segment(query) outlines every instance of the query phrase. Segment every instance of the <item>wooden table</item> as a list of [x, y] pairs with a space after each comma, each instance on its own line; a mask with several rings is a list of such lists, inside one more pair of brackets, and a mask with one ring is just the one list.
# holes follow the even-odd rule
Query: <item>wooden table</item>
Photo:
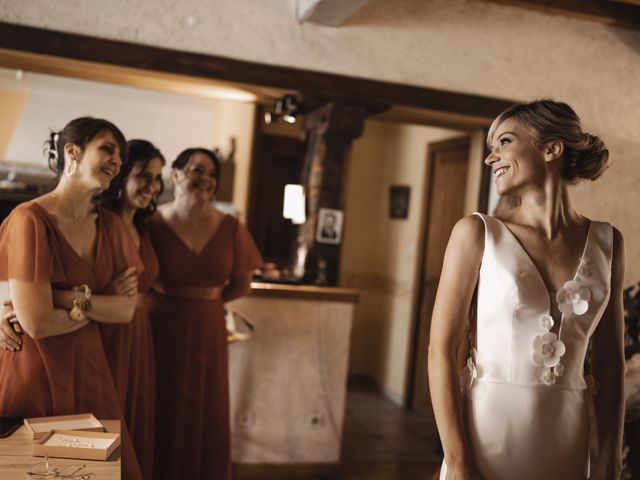
[[[44, 461], [44, 457], [32, 457], [32, 439], [23, 425], [9, 437], [0, 439], [0, 480], [20, 480], [29, 478], [26, 473], [36, 463]], [[68, 465], [86, 465], [85, 471], [93, 474], [90, 480], [121, 480], [121, 474], [120, 447], [105, 461], [55, 458], [49, 458], [50, 463], [56, 467], [62, 467]], [[116, 420], [100, 420], [109, 432], [120, 432], [120, 422]]]

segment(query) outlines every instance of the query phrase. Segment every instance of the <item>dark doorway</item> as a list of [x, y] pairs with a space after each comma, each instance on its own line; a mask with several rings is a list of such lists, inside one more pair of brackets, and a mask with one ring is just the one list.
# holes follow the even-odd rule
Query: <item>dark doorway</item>
[[255, 140], [254, 154], [251, 174], [248, 216], [248, 227], [266, 262], [272, 262], [282, 267], [288, 263], [298, 226], [292, 224], [290, 220], [282, 217], [284, 189], [286, 184], [299, 184], [301, 180], [301, 172], [306, 148], [303, 140], [291, 137], [258, 133]]

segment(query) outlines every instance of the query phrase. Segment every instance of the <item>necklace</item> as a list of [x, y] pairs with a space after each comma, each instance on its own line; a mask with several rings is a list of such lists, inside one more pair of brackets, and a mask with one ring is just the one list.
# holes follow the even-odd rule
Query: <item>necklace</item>
[[76, 223], [82, 223], [84, 219], [88, 216], [90, 212], [82, 216], [78, 216], [73, 213], [70, 209], [64, 206], [57, 195], [53, 192], [50, 193], [50, 194], [52, 198], [56, 199], [59, 207], [66, 213], [74, 219]]

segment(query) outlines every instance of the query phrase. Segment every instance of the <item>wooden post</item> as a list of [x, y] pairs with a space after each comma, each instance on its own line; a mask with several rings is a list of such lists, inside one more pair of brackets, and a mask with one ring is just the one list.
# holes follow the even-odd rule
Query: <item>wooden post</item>
[[337, 284], [342, 240], [339, 244], [321, 243], [316, 240], [316, 233], [318, 225], [318, 213], [321, 208], [343, 210], [343, 176], [346, 157], [353, 140], [361, 136], [368, 113], [366, 107], [330, 102], [306, 115], [303, 126], [307, 137], [307, 151], [302, 176], [302, 182], [305, 188], [307, 207], [307, 220], [299, 229], [297, 252], [306, 251], [304, 279], [305, 283], [333, 286]]

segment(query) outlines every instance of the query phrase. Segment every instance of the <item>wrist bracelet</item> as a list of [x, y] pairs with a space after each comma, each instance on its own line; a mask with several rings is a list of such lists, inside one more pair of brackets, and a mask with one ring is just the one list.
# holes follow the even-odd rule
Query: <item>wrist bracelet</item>
[[87, 320], [86, 313], [90, 312], [92, 307], [91, 298], [92, 293], [87, 284], [73, 288], [74, 297], [72, 301], [73, 306], [69, 312], [69, 318], [74, 321]]

